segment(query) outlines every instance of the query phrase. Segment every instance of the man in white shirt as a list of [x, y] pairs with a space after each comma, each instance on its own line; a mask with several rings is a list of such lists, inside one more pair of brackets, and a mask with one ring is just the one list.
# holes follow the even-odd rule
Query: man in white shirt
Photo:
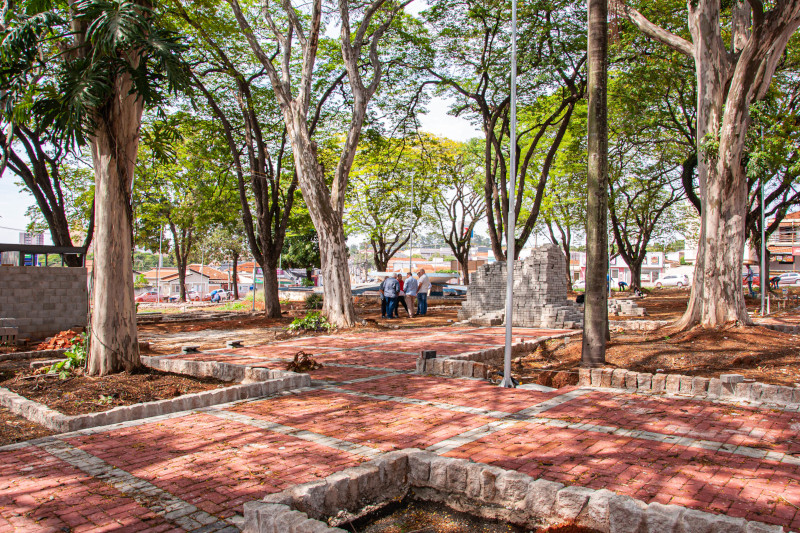
[[418, 288], [418, 284], [417, 280], [413, 277], [412, 272], [408, 272], [404, 285], [405, 299], [407, 309], [410, 317], [415, 316], [412, 313], [411, 309], [413, 309], [414, 299], [417, 295]]
[[418, 284], [417, 297], [418, 303], [417, 307], [418, 311], [417, 314], [420, 315], [425, 316], [427, 312], [427, 298], [431, 288], [431, 284], [427, 275], [426, 274], [424, 269], [420, 269], [418, 273]]

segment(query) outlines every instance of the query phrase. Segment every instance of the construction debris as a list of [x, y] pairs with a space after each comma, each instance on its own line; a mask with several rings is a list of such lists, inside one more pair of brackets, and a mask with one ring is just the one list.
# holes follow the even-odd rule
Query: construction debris
[[49, 338], [44, 342], [38, 345], [34, 350], [53, 350], [69, 348], [75, 344], [81, 342], [81, 335], [85, 328], [77, 327], [69, 330], [62, 331], [53, 337]]
[[293, 360], [287, 364], [287, 370], [294, 372], [306, 372], [324, 367], [323, 365], [315, 360], [311, 355], [299, 350], [295, 355]]

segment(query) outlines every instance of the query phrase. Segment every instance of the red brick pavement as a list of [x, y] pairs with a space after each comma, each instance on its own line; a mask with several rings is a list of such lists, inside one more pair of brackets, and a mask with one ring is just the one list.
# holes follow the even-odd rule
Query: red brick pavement
[[397, 375], [367, 382], [344, 385], [345, 389], [374, 394], [381, 394], [418, 399], [455, 405], [514, 413], [551, 398], [557, 394], [518, 389], [505, 390], [483, 381], [454, 379], [413, 375]]
[[221, 518], [242, 512], [243, 503], [257, 499], [269, 493], [278, 492], [294, 484], [307, 482], [359, 463], [362, 459], [351, 454], [295, 438], [204, 414], [196, 414], [161, 422], [68, 439], [70, 443], [196, 506], [200, 509]]
[[108, 485], [87, 475], [33, 445], [16, 450], [0, 452], [0, 532], [107, 531], [125, 532], [150, 531], [154, 533], [173, 530], [172, 526], [163, 519]]
[[250, 402], [233, 407], [232, 411], [298, 428], [387, 451], [412, 447], [424, 448], [468, 430], [487, 424], [493, 419], [430, 407], [411, 405], [388, 401], [379, 401], [367, 398], [325, 391], [312, 391], [306, 393], [268, 400]]
[[[608, 489], [648, 501], [671, 503], [800, 529], [800, 465], [581, 429], [560, 429], [550, 424], [522, 421], [450, 451], [449, 455], [485, 462], [569, 484]], [[244, 502], [358, 463], [363, 458], [329, 447], [206, 414], [194, 414], [68, 439], [70, 443], [220, 518], [239, 513]], [[138, 531], [161, 531], [171, 526], [111, 487], [84, 474], [33, 446], [0, 453], [0, 532], [73, 527], [77, 529], [127, 528]], [[227, 407], [230, 411], [382, 450], [430, 446], [495, 420], [489, 417], [395, 401], [383, 401], [334, 391], [319, 390], [242, 403]], [[798, 413], [730, 406], [695, 400], [593, 392], [545, 411], [539, 417], [655, 432], [794, 454], [800, 453]], [[373, 334], [332, 338], [315, 337], [309, 350], [321, 361], [372, 366], [373, 370], [327, 366], [311, 376], [319, 380], [380, 376], [380, 368], [411, 369], [417, 355], [389, 353], [388, 346], [423, 344], [442, 353], [457, 344], [461, 352], [472, 350], [477, 336], [501, 339], [503, 328], [467, 330], [419, 331], [411, 341], [407, 332], [391, 331], [376, 341]], [[564, 393], [500, 389], [479, 381], [408, 375], [395, 375], [342, 387], [352, 391], [403, 397], [514, 413]], [[290, 358], [300, 344], [230, 350], [231, 356], [216, 355], [223, 361], [278, 368], [285, 363], [243, 358], [245, 354], [265, 358]], [[552, 334], [556, 332], [515, 327], [514, 336]], [[350, 348], [371, 342], [385, 342], [363, 351]], [[452, 342], [460, 335], [467, 344]]]
[[755, 459], [735, 454], [708, 451], [626, 437], [611, 436], [597, 432], [554, 428], [539, 424], [524, 422], [478, 440], [446, 454], [453, 457], [465, 458], [523, 472], [532, 476], [598, 489], [604, 488], [649, 502], [654, 501], [692, 507], [701, 510], [800, 528], [800, 513], [796, 506], [800, 499], [800, 466]]
[[411, 370], [415, 368], [417, 356], [416, 354], [402, 354], [376, 351], [354, 350], [345, 350], [341, 351], [318, 354], [314, 356], [316, 360], [324, 364], [329, 363], [345, 364], [367, 366], [400, 370]]
[[569, 421], [643, 430], [729, 444], [755, 447], [783, 453], [800, 454], [800, 413], [777, 411], [765, 415], [765, 410], [684, 399], [593, 392], [545, 412], [542, 416], [563, 419]]

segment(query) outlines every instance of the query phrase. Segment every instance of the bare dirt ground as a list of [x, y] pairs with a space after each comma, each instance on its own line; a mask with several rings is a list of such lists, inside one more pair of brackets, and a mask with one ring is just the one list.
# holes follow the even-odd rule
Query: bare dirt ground
[[[695, 329], [685, 332], [669, 334], [669, 331], [612, 333], [606, 355], [607, 366], [649, 373], [663, 372], [706, 377], [717, 377], [722, 373], [738, 373], [756, 381], [791, 386], [800, 382], [800, 336], [776, 331], [762, 327], [731, 327], [726, 329], [714, 330]], [[577, 370], [580, 364], [582, 339], [580, 335], [567, 340], [551, 341], [544, 347], [515, 361], [514, 371], [523, 377], [523, 381], [553, 386], [577, 383]]]
[[53, 434], [51, 430], [13, 414], [6, 407], [0, 407], [0, 446], [47, 436]]
[[[308, 311], [300, 304], [294, 304], [292, 308], [286, 310], [280, 319], [271, 319], [242, 312], [242, 319], [213, 321], [143, 324], [138, 327], [140, 341], [148, 342], [150, 348], [142, 352], [149, 355], [161, 355], [179, 352], [184, 345], [198, 346], [202, 350], [224, 348], [227, 341], [240, 340], [247, 345], [262, 344], [292, 337], [285, 330], [294, 318], [304, 316]], [[373, 330], [378, 331], [388, 328], [405, 328], [439, 326], [446, 326], [458, 320], [457, 313], [459, 302], [432, 300], [426, 316], [408, 318], [401, 307], [400, 319], [390, 320], [380, 318], [380, 303], [376, 297], [356, 298], [356, 311], [359, 318], [365, 320], [366, 324], [357, 326], [353, 331]]]
[[[353, 523], [339, 526], [357, 533], [509, 533], [530, 531], [528, 529], [488, 519], [484, 519], [468, 514], [452, 510], [448, 507], [439, 503], [412, 500], [403, 502], [396, 508], [392, 507], [380, 511], [376, 517], [367, 516]], [[596, 530], [570, 525], [562, 525], [535, 530], [536, 533], [596, 533]]]
[[39, 370], [30, 369], [30, 360], [0, 362], [0, 385], [31, 400], [42, 403], [55, 410], [68, 415], [83, 414], [107, 410], [118, 406], [172, 398], [185, 394], [193, 393], [230, 385], [219, 380], [179, 375], [150, 370], [132, 374], [126, 372], [102, 377], [90, 377], [82, 374], [82, 370], [74, 371], [65, 380], [53, 375], [46, 375]]

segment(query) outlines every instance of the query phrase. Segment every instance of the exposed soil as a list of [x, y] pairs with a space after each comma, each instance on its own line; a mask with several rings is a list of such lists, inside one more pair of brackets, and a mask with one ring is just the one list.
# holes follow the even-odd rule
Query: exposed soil
[[[760, 382], [791, 386], [800, 382], [800, 336], [776, 331], [762, 327], [731, 327], [718, 330], [705, 330], [697, 328], [686, 332], [672, 333], [667, 329], [651, 332], [636, 332], [612, 333], [606, 355], [607, 366], [649, 373], [663, 372], [706, 377], [717, 377], [722, 373], [738, 373]], [[532, 353], [514, 360], [514, 374], [521, 376], [524, 383], [537, 383], [556, 387], [577, 383], [577, 370], [580, 363], [582, 338], [579, 334], [569, 339], [550, 341]]]
[[47, 436], [53, 434], [51, 430], [20, 417], [13, 414], [5, 407], [0, 407], [0, 446], [33, 439]]
[[[355, 533], [494, 533], [526, 532], [531, 530], [506, 523], [499, 522], [452, 510], [445, 504], [407, 499], [396, 504], [388, 506], [375, 513], [348, 524], [339, 527]], [[536, 529], [535, 533], [598, 533], [594, 530], [567, 524], [543, 529]]]
[[172, 398], [183, 395], [231, 385], [220, 380], [179, 375], [147, 369], [140, 373], [130, 374], [125, 372], [103, 377], [90, 377], [78, 372], [63, 380], [55, 376], [48, 376], [30, 368], [30, 361], [2, 361], [0, 365], [0, 385], [31, 400], [44, 404], [53, 409], [67, 415], [73, 415], [104, 411], [119, 406]]
[[[309, 312], [302, 307], [302, 303], [294, 303], [296, 309], [288, 310], [279, 320], [242, 312], [242, 318], [210, 321], [186, 322], [164, 322], [152, 324], [142, 324], [138, 326], [139, 340], [150, 344], [143, 346], [142, 353], [150, 355], [172, 354], [179, 352], [184, 345], [198, 346], [200, 350], [223, 349], [228, 340], [240, 340], [247, 345], [261, 344], [294, 337], [285, 330], [295, 317], [303, 317]], [[357, 315], [366, 321], [366, 325], [360, 325], [349, 331], [379, 331], [389, 327], [424, 327], [449, 325], [458, 320], [457, 311], [460, 304], [456, 301], [432, 301], [426, 316], [422, 317], [408, 318], [407, 314], [396, 320], [380, 319], [380, 303], [376, 297], [360, 297], [355, 300]], [[304, 332], [301, 336], [327, 334], [327, 332]]]

